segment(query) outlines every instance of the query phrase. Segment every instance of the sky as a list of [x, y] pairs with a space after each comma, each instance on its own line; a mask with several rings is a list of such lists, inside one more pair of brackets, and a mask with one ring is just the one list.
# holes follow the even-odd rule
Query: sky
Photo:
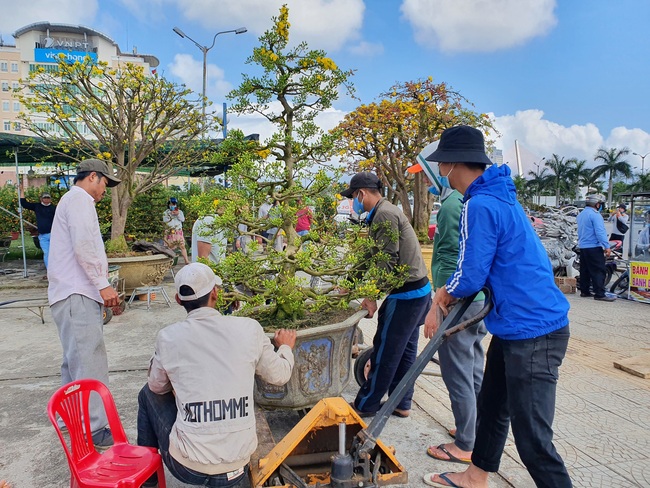
[[[270, 27], [282, 4], [288, 4], [291, 42], [307, 41], [311, 49], [324, 49], [340, 68], [356, 70], [352, 80], [359, 100], [344, 97], [317, 120], [325, 130], [334, 126], [361, 103], [371, 103], [396, 83], [432, 77], [436, 83], [444, 82], [474, 104], [475, 111], [490, 114], [499, 133], [495, 146], [503, 151], [504, 161], [516, 170], [514, 141], [518, 140], [524, 175], [535, 170], [535, 164], [557, 153], [559, 157], [585, 159], [589, 167], [597, 164], [592, 159], [600, 147], [630, 148], [626, 159], [637, 173], [641, 171], [641, 156], [650, 152], [650, 61], [650, 3], [646, 0], [210, 0], [34, 0], [26, 1], [0, 0], [0, 33], [6, 43], [13, 43], [12, 32], [31, 23], [44, 21], [88, 26], [116, 40], [122, 52], [136, 51], [154, 55], [161, 61], [157, 72], [200, 93], [202, 88], [202, 53], [192, 42], [172, 32], [175, 25], [200, 44], [209, 46], [216, 32], [246, 27], [247, 33], [218, 35], [214, 48], [208, 52], [208, 97], [215, 106], [221, 107], [227, 93], [241, 82], [241, 73], [254, 73], [254, 68], [246, 63], [261, 34]], [[263, 139], [271, 134], [271, 128], [258, 118], [230, 116], [228, 127], [259, 134]], [[650, 153], [645, 167], [650, 169]]]

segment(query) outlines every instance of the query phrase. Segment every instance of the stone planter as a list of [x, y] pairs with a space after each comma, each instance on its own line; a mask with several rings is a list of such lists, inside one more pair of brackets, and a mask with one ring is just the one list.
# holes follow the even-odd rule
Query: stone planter
[[311, 408], [322, 398], [339, 396], [353, 377], [351, 352], [353, 339], [358, 323], [368, 313], [364, 310], [360, 310], [343, 322], [330, 325], [326, 325], [298, 331], [294, 352], [295, 364], [290, 382], [282, 386], [270, 385], [257, 377], [254, 398], [255, 404], [267, 409], [283, 408], [288, 409], [300, 409]]
[[421, 250], [424, 261], [425, 264], [428, 270], [428, 277], [431, 283], [432, 282], [431, 265], [433, 253], [433, 246], [421, 246]]
[[125, 280], [125, 291], [127, 296], [131, 294], [134, 289], [138, 287], [157, 286], [163, 281], [165, 275], [169, 270], [172, 264], [172, 258], [164, 254], [140, 255], [141, 256], [117, 257], [108, 257], [108, 264], [120, 266], [119, 273], [120, 278]]

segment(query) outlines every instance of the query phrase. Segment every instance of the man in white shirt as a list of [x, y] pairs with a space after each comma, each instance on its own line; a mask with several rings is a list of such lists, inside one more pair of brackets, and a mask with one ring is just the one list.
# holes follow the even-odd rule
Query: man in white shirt
[[[63, 385], [82, 378], [94, 378], [108, 385], [108, 364], [103, 335], [103, 306], [109, 307], [118, 305], [118, 294], [108, 281], [108, 263], [100, 230], [95, 204], [104, 197], [107, 187], [113, 187], [120, 183], [104, 161], [88, 158], [80, 163], [74, 181], [75, 185], [60, 200], [52, 225], [48, 275], [49, 279], [48, 298], [53, 318], [56, 324], [63, 350], [61, 373]], [[113, 444], [113, 440], [101, 401], [97, 398], [90, 398], [90, 423], [95, 447], [104, 448]]]
[[[277, 352], [257, 321], [245, 317], [223, 316], [214, 308], [220, 292], [221, 279], [204, 263], [191, 263], [180, 270], [175, 276], [176, 300], [188, 313], [186, 319], [165, 327], [158, 334], [149, 369], [148, 382], [141, 390], [138, 399], [138, 445], [158, 448], [165, 464], [174, 477], [187, 484], [219, 487], [246, 486], [249, 460], [257, 445], [253, 392], [256, 374], [273, 385], [282, 385], [290, 380], [294, 364], [293, 349], [296, 337], [296, 331], [280, 330], [275, 333], [274, 342], [278, 347]], [[155, 475], [142, 486], [158, 486]]]
[[213, 228], [215, 216], [207, 215], [196, 220], [192, 228], [191, 251], [191, 258], [192, 262], [197, 262], [199, 257], [207, 258], [214, 263], [218, 263], [225, 257], [227, 242], [225, 235], [223, 231], [217, 231]]

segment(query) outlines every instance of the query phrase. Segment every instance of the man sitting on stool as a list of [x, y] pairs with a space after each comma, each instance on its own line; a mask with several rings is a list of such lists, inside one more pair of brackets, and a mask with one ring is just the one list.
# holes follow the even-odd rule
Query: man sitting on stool
[[[204, 263], [191, 263], [180, 270], [175, 276], [176, 300], [188, 313], [186, 319], [166, 327], [159, 332], [149, 370], [148, 382], [141, 390], [138, 399], [138, 445], [158, 448], [169, 471], [182, 482], [194, 485], [227, 487], [248, 485], [247, 473], [250, 457], [257, 447], [253, 392], [255, 374], [273, 385], [282, 385], [290, 380], [294, 363], [292, 350], [296, 337], [296, 331], [278, 330], [273, 341], [278, 347], [277, 353], [257, 321], [244, 317], [222, 316], [214, 307], [220, 292], [221, 279]], [[154, 475], [144, 486], [158, 486]]]

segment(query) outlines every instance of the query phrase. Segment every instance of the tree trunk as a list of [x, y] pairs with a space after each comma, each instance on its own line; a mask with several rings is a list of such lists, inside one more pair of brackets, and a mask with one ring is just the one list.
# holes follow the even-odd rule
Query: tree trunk
[[432, 203], [430, 202], [428, 188], [423, 173], [418, 173], [415, 177], [413, 192], [414, 198], [413, 221], [413, 228], [418, 236], [423, 236], [428, 235], [428, 226]]
[[608, 188], [608, 200], [607, 205], [608, 209], [611, 208], [612, 202], [613, 182], [612, 172], [610, 171], [609, 175]]
[[[111, 228], [111, 239], [114, 239], [124, 234], [125, 226], [128, 213], [128, 210], [133, 199], [128, 192], [128, 187], [124, 183], [113, 188], [111, 194], [112, 223]], [[152, 216], [152, 218], [162, 218], [162, 216]]]

